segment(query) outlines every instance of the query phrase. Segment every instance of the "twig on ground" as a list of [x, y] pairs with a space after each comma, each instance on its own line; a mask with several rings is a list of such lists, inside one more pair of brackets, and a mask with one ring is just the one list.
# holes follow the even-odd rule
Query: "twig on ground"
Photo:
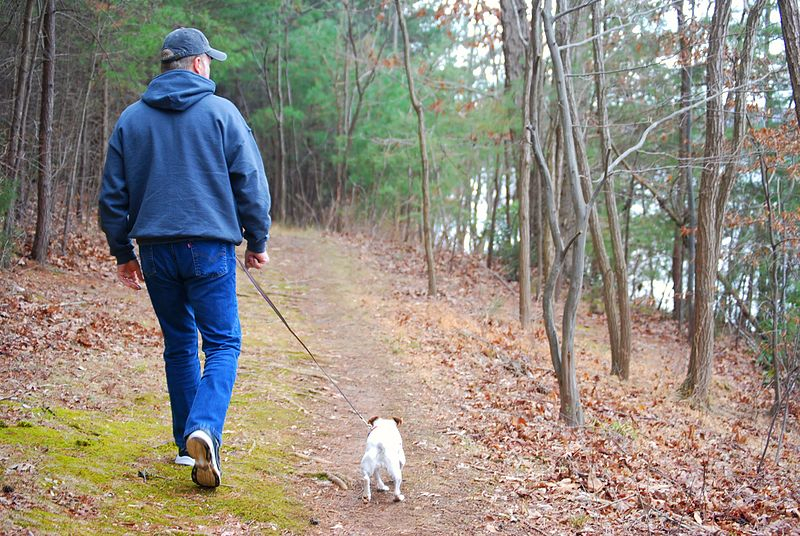
[[488, 270], [491, 274], [501, 282], [510, 292], [515, 293], [516, 293], [516, 290], [504, 279], [496, 271], [492, 270]]

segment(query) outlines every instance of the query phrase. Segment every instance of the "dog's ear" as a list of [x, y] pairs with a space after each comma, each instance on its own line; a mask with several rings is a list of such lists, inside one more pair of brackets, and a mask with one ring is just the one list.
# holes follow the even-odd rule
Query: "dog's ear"
[[378, 419], [380, 417], [376, 416], [372, 416], [368, 421], [368, 423], [371, 427], [374, 423], [374, 421]]
[[398, 417], [392, 417], [392, 418], [396, 423], [397, 426], [399, 426], [402, 424], [403, 420], [402, 418]]

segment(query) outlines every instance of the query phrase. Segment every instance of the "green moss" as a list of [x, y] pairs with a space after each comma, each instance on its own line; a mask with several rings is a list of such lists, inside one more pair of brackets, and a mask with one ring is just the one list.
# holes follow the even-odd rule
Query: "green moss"
[[586, 514], [580, 514], [570, 518], [569, 521], [570, 525], [576, 530], [582, 529], [590, 519]]
[[606, 425], [607, 429], [621, 436], [626, 437], [633, 440], [637, 439], [639, 435], [638, 431], [633, 423], [629, 422], [614, 421]]
[[93, 514], [77, 516], [42, 493], [35, 508], [11, 513], [11, 521], [18, 526], [45, 533], [91, 533], [114, 534], [142, 530], [159, 532], [170, 527], [204, 526], [213, 527], [224, 517], [234, 515], [247, 522], [276, 524], [283, 531], [300, 531], [304, 525], [301, 507], [288, 496], [280, 481], [281, 476], [291, 471], [280, 430], [296, 418], [289, 411], [256, 402], [256, 395], [239, 396], [234, 401], [231, 421], [238, 427], [260, 430], [271, 438], [267, 447], [254, 442], [248, 449], [234, 441], [223, 447], [223, 486], [214, 490], [200, 489], [190, 481], [190, 469], [171, 463], [175, 447], [163, 437], [169, 433], [169, 415], [150, 406], [134, 404], [114, 414], [58, 408], [35, 424], [0, 429], [0, 447], [5, 452], [11, 451], [13, 460], [28, 460], [36, 465], [36, 473], [29, 476], [40, 489], [51, 489], [57, 498], [59, 490], [78, 496], [95, 497]]

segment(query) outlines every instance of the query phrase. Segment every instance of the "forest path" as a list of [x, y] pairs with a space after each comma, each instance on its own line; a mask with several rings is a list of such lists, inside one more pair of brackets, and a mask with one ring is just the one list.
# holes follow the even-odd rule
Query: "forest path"
[[[480, 523], [482, 494], [479, 470], [462, 459], [475, 455], [476, 444], [468, 448], [453, 443], [442, 415], [457, 411], [458, 400], [445, 395], [443, 382], [403, 346], [391, 327], [395, 316], [389, 305], [392, 291], [383, 273], [359, 260], [357, 249], [338, 238], [313, 232], [281, 229], [270, 242], [271, 261], [267, 268], [255, 274], [269, 295], [271, 289], [283, 289], [272, 297], [288, 321], [363, 416], [402, 417], [401, 432], [408, 461], [403, 473], [404, 503], [394, 503], [392, 492], [374, 493], [371, 504], [362, 502], [359, 463], [364, 451], [367, 429], [276, 317], [267, 327], [296, 357], [295, 394], [305, 385], [305, 399], [297, 399], [308, 417], [296, 425], [296, 442], [301, 445], [296, 466], [301, 499], [311, 510], [312, 533], [362, 535], [470, 533]], [[246, 330], [252, 328], [251, 312], [269, 307], [252, 289], [245, 276], [239, 279], [241, 317]], [[347, 491], [321, 475], [347, 482]]]

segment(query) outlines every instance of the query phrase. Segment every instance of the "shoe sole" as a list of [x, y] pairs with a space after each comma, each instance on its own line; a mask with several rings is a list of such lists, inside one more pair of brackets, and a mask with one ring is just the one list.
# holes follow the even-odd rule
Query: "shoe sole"
[[214, 488], [220, 486], [220, 474], [213, 459], [214, 454], [212, 448], [204, 441], [198, 438], [189, 438], [186, 445], [189, 455], [196, 461], [192, 470], [192, 478], [193, 482], [202, 487]]

